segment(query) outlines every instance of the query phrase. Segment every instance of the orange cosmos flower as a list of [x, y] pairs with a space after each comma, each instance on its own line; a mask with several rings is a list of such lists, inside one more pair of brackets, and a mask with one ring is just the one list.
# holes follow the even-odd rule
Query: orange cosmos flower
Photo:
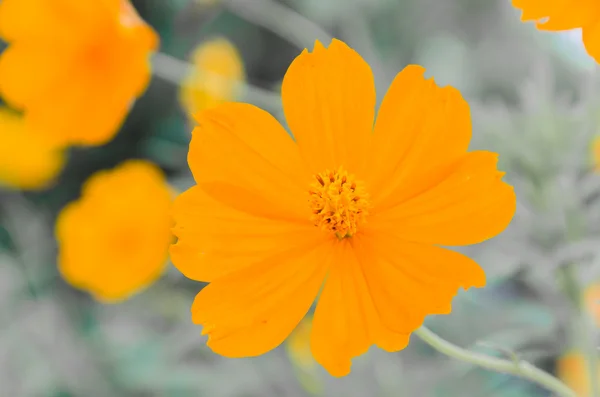
[[178, 241], [171, 249], [172, 262], [189, 278], [211, 283], [198, 294], [192, 306], [192, 318], [209, 335], [208, 346], [215, 352], [228, 357], [257, 356], [278, 346], [296, 327], [321, 291], [314, 315], [310, 342], [313, 356], [333, 375], [342, 376], [350, 372], [351, 358], [363, 354], [373, 344], [392, 352], [406, 347], [410, 333], [420, 326], [427, 315], [451, 313], [451, 301], [460, 287], [484, 287], [485, 272], [471, 259], [440, 246], [458, 246], [478, 243], [499, 234], [508, 225], [517, 207], [513, 188], [501, 181], [502, 173], [496, 170], [497, 154], [483, 151], [467, 152], [471, 136], [470, 109], [457, 90], [450, 87], [441, 88], [423, 76], [424, 68], [410, 65], [398, 74], [388, 91], [375, 121], [375, 88], [371, 70], [364, 60], [344, 43], [335, 39], [327, 50], [317, 41], [313, 52], [303, 51], [290, 65], [281, 87], [284, 112], [295, 141], [270, 114], [250, 104], [226, 103], [197, 115], [199, 126], [193, 131], [188, 160], [197, 184], [176, 199], [174, 211]]
[[18, 189], [29, 190], [42, 189], [51, 184], [63, 168], [65, 161], [64, 151], [58, 149], [44, 140], [27, 130], [24, 125], [24, 121], [21, 115], [5, 107], [0, 107], [0, 185]]
[[170, 210], [173, 193], [166, 184], [162, 172], [154, 165], [145, 161], [131, 160], [112, 170], [99, 172], [90, 178], [84, 186], [81, 198], [63, 209], [57, 220], [56, 233], [59, 246], [58, 267], [65, 280], [74, 286], [88, 291], [101, 301], [113, 302], [122, 300], [149, 285], [160, 277], [165, 267], [169, 246], [172, 242]]
[[240, 90], [239, 84], [244, 80], [244, 69], [240, 54], [231, 42], [224, 38], [215, 38], [199, 45], [194, 51], [192, 57], [193, 69], [187, 79], [183, 82], [180, 93], [181, 102], [189, 114], [195, 114], [205, 109], [216, 105], [222, 102], [234, 100]]
[[8, 48], [0, 57], [0, 93], [15, 107], [24, 111], [27, 123], [32, 131], [39, 131], [60, 144], [73, 144], [94, 145], [106, 143], [115, 135], [135, 98], [143, 93], [150, 79], [149, 53], [157, 48], [158, 38], [155, 32], [143, 22], [127, 0], [3, 0], [0, 4], [0, 36], [10, 44]]
[[[600, 3], [596, 0], [512, 0], [513, 6], [522, 10], [521, 21], [536, 21], [537, 28], [541, 30], [556, 31], [561, 31], [582, 28], [583, 41], [588, 53], [598, 62], [600, 62]], [[540, 20], [548, 19], [541, 23]]]
[[[577, 350], [572, 350], [560, 357], [557, 362], [557, 376], [579, 396], [582, 397], [587, 397], [591, 396], [591, 383], [585, 355], [581, 352]], [[600, 379], [600, 370], [596, 379], [596, 380]]]

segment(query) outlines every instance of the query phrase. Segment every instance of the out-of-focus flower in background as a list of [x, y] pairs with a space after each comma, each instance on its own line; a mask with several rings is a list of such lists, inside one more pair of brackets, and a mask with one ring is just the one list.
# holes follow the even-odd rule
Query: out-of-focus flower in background
[[595, 170], [599, 172], [600, 172], [600, 136], [594, 138], [591, 145], [592, 159], [593, 165]]
[[513, 0], [512, 5], [522, 11], [521, 21], [535, 21], [537, 29], [552, 31], [562, 31], [581, 28], [583, 42], [588, 53], [598, 62], [600, 62], [600, 3], [596, 0]]
[[84, 185], [81, 198], [67, 205], [58, 216], [56, 234], [59, 246], [58, 267], [65, 280], [74, 286], [88, 291], [101, 301], [113, 302], [122, 300], [151, 284], [160, 277], [165, 269], [169, 244], [173, 241], [170, 211], [173, 194], [162, 173], [154, 164], [140, 160], [130, 160], [112, 170], [101, 171], [91, 177]]
[[596, 325], [600, 328], [600, 283], [597, 282], [590, 285], [584, 290], [584, 294], [583, 298], [584, 302], [584, 306], [593, 319]]
[[[586, 364], [586, 355], [577, 350], [571, 350], [558, 358], [556, 371], [558, 376], [562, 381], [576, 392], [579, 397], [591, 397], [591, 385], [588, 367]], [[597, 377], [593, 380], [600, 383], [600, 370]]]
[[56, 147], [37, 134], [32, 133], [26, 128], [22, 115], [6, 107], [0, 107], [0, 186], [16, 189], [29, 190], [43, 189], [50, 185], [61, 171], [65, 163], [65, 156], [64, 151]]
[[184, 108], [189, 115], [196, 114], [200, 111], [226, 101], [234, 100], [240, 93], [240, 84], [245, 78], [244, 67], [241, 56], [236, 47], [227, 38], [217, 37], [201, 43], [192, 53], [191, 60], [193, 67], [187, 78], [182, 84], [180, 94], [180, 100]]
[[305, 371], [312, 371], [317, 365], [317, 364], [312, 355], [310, 348], [310, 335], [312, 327], [312, 316], [307, 316], [299, 323], [286, 342], [286, 349], [290, 358], [295, 366]]
[[295, 370], [296, 376], [302, 387], [309, 393], [313, 395], [320, 395], [322, 392], [322, 386], [319, 375], [319, 368], [318, 364], [313, 358], [310, 345], [310, 339], [312, 328], [312, 315], [308, 314], [297, 326], [286, 341], [285, 346], [288, 356]]
[[158, 47], [158, 36], [139, 16], [128, 0], [101, 0], [91, 1], [69, 0], [3, 0], [0, 4], [0, 37], [8, 42], [10, 46], [0, 55], [0, 93], [13, 107], [24, 112], [25, 122], [31, 131], [45, 136], [58, 144], [67, 145], [97, 145], [106, 143], [117, 133], [134, 100], [144, 92], [150, 79], [149, 54]]
[[486, 280], [483, 270], [473, 261], [460, 253], [436, 247], [478, 244], [502, 232], [510, 222], [517, 206], [513, 188], [501, 180], [504, 173], [497, 170], [497, 154], [481, 151], [467, 152], [471, 137], [470, 108], [459, 92], [451, 87], [438, 87], [432, 79], [424, 79], [425, 68], [411, 65], [398, 74], [384, 98], [375, 123], [376, 86], [369, 65], [345, 43], [334, 39], [327, 49], [318, 40], [312, 53], [305, 50], [289, 66], [282, 84], [283, 107], [294, 141], [272, 115], [250, 104], [226, 103], [198, 114], [199, 126], [193, 131], [188, 160], [197, 185], [177, 197], [174, 210], [178, 243], [171, 248], [172, 261], [187, 278], [211, 283], [198, 294], [192, 306], [192, 321], [203, 326], [211, 350], [227, 357], [260, 356], [281, 344], [305, 316], [323, 285], [311, 329], [311, 351], [316, 361], [335, 377], [349, 374], [352, 359], [376, 345], [390, 352], [406, 348], [410, 333], [421, 326], [426, 315], [451, 313], [451, 303], [459, 288], [484, 287]]

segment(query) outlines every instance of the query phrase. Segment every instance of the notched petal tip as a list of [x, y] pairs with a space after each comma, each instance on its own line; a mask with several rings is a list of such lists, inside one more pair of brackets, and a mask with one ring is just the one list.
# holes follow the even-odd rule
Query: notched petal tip
[[402, 70], [406, 72], [411, 72], [417, 74], [417, 73], [422, 75], [426, 72], [426, 68], [421, 65], [415, 64], [409, 64]]
[[472, 267], [470, 276], [469, 280], [459, 286], [465, 291], [467, 291], [471, 288], [484, 288], [487, 284], [487, 280], [485, 272], [483, 268], [477, 264]]
[[300, 55], [309, 54], [321, 54], [326, 51], [333, 51], [340, 50], [345, 51], [349, 50], [354, 51], [349, 45], [341, 40], [334, 38], [333, 37], [329, 44], [330, 45], [325, 46], [321, 41], [317, 39], [315, 40], [312, 52], [309, 52], [307, 48], [303, 50]]
[[321, 40], [315, 40], [312, 53], [315, 54], [323, 51], [327, 49], [320, 41]]

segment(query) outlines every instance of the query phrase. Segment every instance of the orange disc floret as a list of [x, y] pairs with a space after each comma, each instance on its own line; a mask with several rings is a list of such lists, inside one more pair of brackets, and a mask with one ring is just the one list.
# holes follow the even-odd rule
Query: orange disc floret
[[174, 240], [171, 231], [172, 223], [170, 215], [172, 194], [161, 171], [151, 163], [139, 160], [131, 160], [112, 170], [98, 172], [85, 183], [80, 199], [66, 206], [59, 215], [56, 227], [56, 234], [59, 246], [58, 267], [65, 280], [74, 286], [87, 291], [102, 301], [112, 302], [123, 300], [154, 282], [161, 276], [166, 265], [168, 246]]
[[0, 185], [14, 189], [31, 190], [43, 189], [49, 186], [62, 170], [65, 163], [65, 155], [63, 150], [54, 146], [34, 133], [26, 129], [23, 117], [18, 113], [5, 107], [0, 107]]
[[470, 107], [455, 88], [437, 86], [421, 66], [409, 65], [394, 79], [375, 118], [375, 85], [370, 67], [358, 54], [341, 41], [335, 39], [327, 49], [317, 41], [313, 52], [303, 51], [290, 65], [282, 84], [283, 109], [293, 140], [273, 116], [251, 104], [225, 103], [198, 113], [187, 159], [197, 185], [177, 197], [174, 206], [176, 243], [170, 250], [173, 263], [187, 278], [210, 283], [197, 296], [192, 306], [192, 321], [203, 326], [211, 350], [226, 357], [248, 357], [262, 354], [280, 345], [303, 319], [319, 294], [310, 332], [310, 348], [314, 359], [336, 377], [350, 373], [351, 359], [366, 352], [372, 344], [393, 352], [406, 347], [411, 333], [419, 327], [427, 315], [450, 313], [452, 299], [460, 288], [483, 287], [486, 282], [484, 271], [470, 258], [441, 246], [473, 245], [500, 234], [510, 222], [517, 208], [514, 188], [502, 181], [503, 173], [497, 170], [497, 154], [484, 151], [467, 152], [471, 137]]
[[13, 106], [24, 112], [26, 122], [30, 129], [61, 145], [99, 145], [107, 142], [116, 134], [129, 110], [133, 101], [143, 93], [149, 83], [150, 75], [149, 54], [158, 47], [158, 36], [138, 15], [128, 0], [102, 0], [90, 1], [68, 0], [3, 0], [0, 4], [0, 36], [8, 42], [9, 46], [0, 56], [0, 94]]
[[522, 11], [521, 21], [535, 21], [538, 29], [552, 31], [561, 31], [582, 28], [583, 41], [587, 51], [596, 61], [600, 63], [600, 3], [596, 0], [512, 0], [513, 6]]

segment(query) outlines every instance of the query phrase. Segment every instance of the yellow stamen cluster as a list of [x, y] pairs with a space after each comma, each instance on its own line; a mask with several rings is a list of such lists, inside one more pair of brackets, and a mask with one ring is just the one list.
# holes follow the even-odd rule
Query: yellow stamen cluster
[[316, 180], [311, 186], [309, 193], [309, 206], [312, 211], [311, 220], [315, 225], [325, 231], [333, 232], [340, 239], [353, 236], [357, 230], [357, 226], [365, 221], [369, 206], [369, 198], [365, 191], [363, 183], [357, 180], [341, 167], [336, 171], [327, 171], [315, 175]]

